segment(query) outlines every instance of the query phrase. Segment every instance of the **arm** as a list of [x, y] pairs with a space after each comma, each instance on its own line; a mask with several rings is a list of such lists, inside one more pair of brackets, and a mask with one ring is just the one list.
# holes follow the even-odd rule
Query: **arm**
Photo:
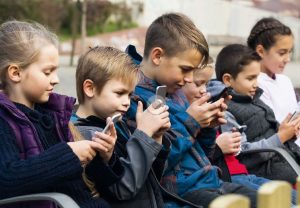
[[15, 138], [14, 134], [8, 125], [4, 120], [0, 119], [0, 174], [0, 198], [12, 197], [18, 195], [41, 192], [47, 192], [50, 188], [59, 183], [62, 183], [73, 178], [76, 175], [83, 171], [82, 170], [79, 159], [73, 152], [71, 148], [65, 143], [60, 143], [53, 146], [38, 155], [22, 160], [20, 159], [18, 146], [15, 142]]
[[[254, 149], [258, 149], [276, 147], [283, 147], [283, 145], [280, 141], [280, 140], [277, 133], [268, 138], [260, 138], [259, 141], [255, 142], [249, 142], [247, 141], [247, 137], [245, 133], [242, 133], [241, 144], [241, 149], [242, 151]], [[227, 132], [232, 131], [232, 128], [236, 127], [238, 124], [235, 118], [230, 112], [226, 111], [225, 114], [225, 118], [226, 118], [228, 122], [225, 124], [221, 126], [222, 133], [223, 132]]]
[[124, 174], [120, 181], [114, 184], [109, 188], [110, 190], [118, 200], [124, 200], [133, 198], [140, 190], [148, 177], [148, 175], [153, 163], [157, 158], [161, 150], [162, 146], [149, 137], [143, 132], [137, 129], [132, 135], [126, 144], [127, 157], [120, 157], [121, 162], [125, 170]]

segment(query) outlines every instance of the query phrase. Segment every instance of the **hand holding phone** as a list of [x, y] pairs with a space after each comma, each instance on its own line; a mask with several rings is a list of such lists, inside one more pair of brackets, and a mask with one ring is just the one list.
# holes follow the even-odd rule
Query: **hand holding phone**
[[294, 120], [300, 116], [300, 111], [298, 110], [296, 110], [292, 115], [291, 119], [288, 121], [290, 122]]
[[112, 122], [115, 124], [122, 116], [120, 113], [119, 114], [115, 114], [114, 117], [113, 115], [111, 121], [107, 123], [105, 127], [102, 131], [102, 133], [106, 133], [108, 130], [111, 123]]
[[228, 91], [228, 87], [225, 87], [219, 94], [213, 95], [211, 92], [211, 97], [208, 102], [211, 103], [215, 102], [221, 98], [225, 98], [229, 95]]

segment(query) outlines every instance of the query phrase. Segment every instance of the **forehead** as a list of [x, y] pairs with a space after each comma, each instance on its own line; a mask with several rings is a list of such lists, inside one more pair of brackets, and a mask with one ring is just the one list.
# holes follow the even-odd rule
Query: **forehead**
[[112, 90], [118, 90], [116, 89], [121, 90], [132, 91], [134, 88], [134, 86], [128, 82], [124, 82], [122, 79], [118, 78], [113, 78], [109, 80], [108, 80], [105, 85], [104, 88], [106, 88]]
[[212, 67], [206, 67], [202, 69], [198, 69], [194, 71], [194, 80], [205, 79], [210, 79], [213, 74], [214, 71]]
[[59, 58], [58, 49], [53, 45], [47, 45], [43, 47], [40, 50], [39, 54], [37, 58], [37, 63], [43, 64], [48, 65], [46, 64], [53, 65], [58, 65]]
[[255, 76], [259, 75], [261, 67], [261, 66], [260, 62], [256, 61], [253, 61], [248, 64], [249, 65], [244, 66], [242, 70], [238, 75], [241, 75], [239, 74], [246, 76]]
[[289, 50], [293, 47], [294, 41], [294, 39], [292, 35], [277, 35], [275, 38], [276, 41], [274, 45], [273, 45], [271, 49], [272, 49], [272, 48], [276, 50], [277, 49], [285, 49]]
[[188, 49], [182, 52], [177, 53], [175, 56], [170, 58], [171, 59], [176, 62], [178, 62], [179, 65], [188, 66], [195, 68], [198, 68], [201, 61], [203, 57], [201, 53], [195, 49]]

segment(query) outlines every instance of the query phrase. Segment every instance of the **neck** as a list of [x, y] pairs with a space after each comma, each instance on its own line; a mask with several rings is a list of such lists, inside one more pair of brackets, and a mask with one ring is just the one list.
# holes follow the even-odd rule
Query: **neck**
[[148, 62], [146, 61], [148, 60], [144, 60], [141, 62], [140, 69], [146, 77], [151, 78], [149, 79], [155, 80], [155, 71], [157, 70], [154, 70], [154, 66]]
[[269, 71], [271, 70], [268, 70], [264, 67], [262, 65], [261, 72], [262, 72], [268, 75], [270, 78], [275, 79], [275, 74], [271, 72]]
[[29, 108], [34, 109], [34, 103], [30, 102], [29, 100], [24, 97], [22, 93], [19, 93], [19, 91], [12, 91], [8, 90], [6, 93], [9, 99], [13, 102], [22, 104], [28, 107]]
[[76, 115], [80, 117], [81, 118], [87, 118], [88, 116], [95, 115], [94, 111], [92, 111], [92, 109], [90, 105], [88, 105], [88, 102], [83, 103], [85, 104], [80, 104], [76, 112]]

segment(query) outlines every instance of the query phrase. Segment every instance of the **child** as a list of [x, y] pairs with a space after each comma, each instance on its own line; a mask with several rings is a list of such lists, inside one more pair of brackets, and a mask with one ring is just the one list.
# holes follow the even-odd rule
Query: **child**
[[[152, 105], [143, 112], [143, 105], [139, 101], [136, 116], [137, 124], [132, 134], [124, 122], [120, 121], [116, 123], [117, 134], [116, 153], [120, 158], [125, 170], [125, 174], [119, 182], [111, 186], [105, 193], [110, 193], [103, 195], [113, 206], [124, 207], [163, 207], [162, 195], [158, 181], [161, 177], [170, 147], [170, 142], [166, 137], [162, 137], [164, 131], [170, 127], [168, 108], [164, 105], [156, 109]], [[80, 58], [76, 72], [76, 81], [79, 106], [77, 111], [73, 118], [77, 118], [75, 124], [78, 128], [80, 132], [88, 138], [96, 131], [101, 131], [106, 125], [105, 119], [118, 113], [125, 114], [130, 105], [130, 97], [138, 80], [138, 74], [137, 67], [128, 55], [115, 48], [109, 47], [96, 47], [91, 49]], [[98, 178], [90, 178], [95, 182]]]
[[[212, 164], [216, 165], [221, 169], [222, 173], [220, 177], [225, 181], [237, 183], [248, 187], [253, 189], [258, 190], [261, 185], [271, 180], [262, 177], [258, 177], [252, 174], [249, 174], [245, 165], [239, 162], [239, 159], [235, 156], [240, 152], [241, 140], [241, 133], [234, 129], [230, 132], [224, 132], [217, 136], [215, 149], [210, 157]], [[182, 88], [185, 94], [190, 103], [191, 103], [199, 99], [206, 94], [208, 90], [214, 89], [214, 86], [208, 83], [212, 76], [214, 69], [212, 65], [212, 59], [210, 59], [209, 64], [202, 69], [196, 70], [194, 72], [194, 80], [192, 83], [188, 83]], [[292, 203], [296, 205], [296, 191], [293, 190], [292, 195]], [[210, 94], [217, 94], [219, 93], [213, 92]], [[213, 79], [211, 83], [214, 83]], [[208, 88], [206, 87], [208, 84]]]
[[249, 47], [256, 51], [262, 59], [261, 62], [261, 73], [258, 78], [258, 86], [264, 91], [260, 99], [269, 106], [274, 111], [276, 119], [281, 123], [289, 113], [293, 113], [297, 107], [296, 95], [291, 81], [287, 76], [282, 74], [283, 71], [287, 63], [290, 62], [290, 58], [294, 42], [294, 38], [291, 29], [276, 19], [272, 18], [263, 18], [254, 25], [251, 31], [247, 41]]
[[[300, 127], [300, 118], [288, 123], [291, 116], [289, 114], [279, 126], [275, 118], [273, 111], [264, 103], [259, 99], [262, 93], [261, 89], [257, 87], [257, 78], [260, 72], [260, 58], [256, 52], [246, 46], [235, 44], [224, 47], [218, 55], [215, 68], [217, 80], [221, 81], [227, 86], [233, 88], [230, 92], [232, 98], [228, 103], [228, 108], [226, 114], [227, 124], [221, 126], [222, 132], [230, 132], [232, 128], [238, 125], [246, 125], [245, 136], [247, 137], [242, 137], [242, 151], [252, 149], [272, 148], [273, 147], [285, 148], [295, 156], [299, 164], [298, 148], [293, 142], [289, 142], [295, 135], [295, 131]], [[292, 183], [295, 183], [297, 175], [283, 159], [271, 153], [257, 153], [251, 157], [247, 156], [241, 158], [243, 163], [247, 165], [249, 171], [257, 175], [272, 179], [277, 179], [286, 180]], [[286, 142], [287, 147], [284, 146]], [[284, 173], [281, 171], [284, 169]]]
[[206, 128], [225, 122], [223, 118], [223, 111], [226, 107], [223, 98], [213, 103], [208, 103], [209, 94], [204, 96], [189, 106], [181, 89], [185, 84], [193, 81], [193, 71], [201, 67], [207, 63], [208, 57], [208, 46], [204, 37], [189, 18], [181, 14], [175, 13], [169, 13], [158, 17], [149, 27], [146, 34], [144, 56], [140, 66], [140, 73], [141, 79], [135, 90], [133, 102], [126, 115], [128, 125], [133, 122], [137, 106], [137, 100], [140, 100], [147, 104], [150, 98], [154, 96], [157, 85], [166, 85], [168, 94], [165, 101], [169, 107], [171, 126], [171, 130], [166, 131], [175, 133], [176, 137], [171, 139], [172, 145], [171, 151], [168, 158], [168, 165], [164, 174], [163, 183], [166, 188], [187, 200], [199, 205], [207, 207], [211, 201], [222, 194], [233, 193], [239, 193], [249, 196], [253, 208], [256, 206], [256, 191], [247, 188], [237, 184], [222, 182], [218, 176], [218, 168], [211, 165], [207, 157], [213, 148], [215, 135], [215, 131], [211, 128]]
[[[58, 61], [57, 37], [39, 24], [16, 21], [9, 21], [2, 24], [0, 28], [0, 59], [1, 73], [0, 77], [2, 90], [0, 94], [0, 176], [0, 199], [26, 194], [45, 192], [60, 192], [68, 195], [76, 201], [80, 207], [110, 207], [102, 198], [93, 198], [92, 194], [85, 184], [82, 175], [84, 165], [87, 178], [96, 175], [102, 179], [101, 187], [108, 186], [120, 179], [123, 173], [123, 168], [111, 151], [114, 147], [115, 137], [111, 136], [96, 136], [95, 139], [104, 139], [102, 144], [92, 141], [83, 141], [73, 142], [73, 138], [68, 128], [68, 122], [76, 99], [52, 93], [54, 86], [60, 82], [57, 75]], [[46, 201], [22, 203], [22, 207], [40, 207], [51, 208], [55, 205]], [[20, 208], [21, 204], [16, 204], [11, 206]], [[103, 156], [103, 160], [99, 158], [99, 154]], [[106, 177], [104, 181], [102, 177]]]

